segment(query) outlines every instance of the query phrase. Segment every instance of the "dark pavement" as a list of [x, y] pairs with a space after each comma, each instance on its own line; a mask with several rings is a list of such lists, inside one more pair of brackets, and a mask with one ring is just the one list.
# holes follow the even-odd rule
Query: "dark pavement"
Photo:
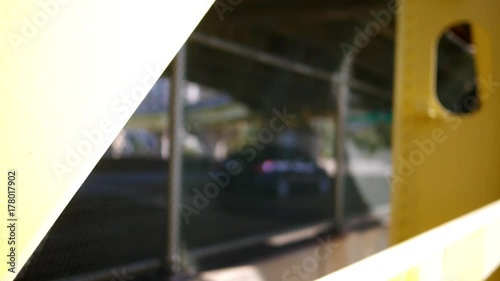
[[[166, 237], [165, 196], [167, 175], [166, 162], [148, 160], [138, 161], [103, 161], [94, 170], [57, 221], [22, 271], [16, 279], [20, 281], [31, 280], [41, 281], [57, 279], [124, 265], [135, 262], [163, 257]], [[189, 223], [181, 219], [182, 226], [183, 252], [193, 254], [188, 260], [196, 267], [204, 267], [203, 261], [221, 254], [212, 252], [219, 246], [253, 237], [288, 230], [316, 222], [333, 219], [333, 197], [313, 195], [287, 199], [287, 202], [273, 202], [273, 199], [263, 199], [248, 205], [252, 207], [235, 210], [221, 208], [217, 197], [211, 199], [208, 205], [196, 214], [189, 217]], [[201, 188], [209, 180], [208, 175], [210, 165], [193, 164], [188, 162], [185, 171], [189, 171], [184, 176], [183, 202], [192, 205], [193, 188]], [[364, 212], [362, 201], [357, 208], [359, 212]]]

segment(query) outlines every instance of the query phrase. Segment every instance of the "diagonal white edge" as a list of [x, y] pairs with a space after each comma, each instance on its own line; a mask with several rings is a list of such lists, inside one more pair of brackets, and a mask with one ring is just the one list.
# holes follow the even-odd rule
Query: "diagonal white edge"
[[[16, 258], [15, 273], [9, 272], [5, 258], [0, 258], [0, 280], [13, 280], [82, 183], [192, 31], [212, 4], [213, 0], [180, 1], [146, 0], [142, 1], [110, 0], [27, 0], [23, 1], [2, 1], [0, 6], [0, 91], [3, 97], [0, 106], [0, 128], [2, 135], [0, 142], [0, 183], [7, 183], [7, 170], [14, 169], [18, 171], [17, 208]], [[8, 229], [3, 226], [0, 230], [0, 251], [4, 257], [11, 247], [6, 242]], [[0, 199], [0, 219], [5, 222], [7, 214], [7, 197], [3, 195]]]

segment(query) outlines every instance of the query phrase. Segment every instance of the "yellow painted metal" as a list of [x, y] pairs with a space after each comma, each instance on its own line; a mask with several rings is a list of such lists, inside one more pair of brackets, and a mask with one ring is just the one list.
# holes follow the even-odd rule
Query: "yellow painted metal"
[[[211, 5], [213, 0], [186, 1], [145, 0], [141, 1], [107, 0], [83, 0], [79, 1], [53, 0], [0, 1], [0, 4], [0, 123], [0, 185], [2, 189], [0, 196], [0, 280], [13, 280], [16, 275], [100, 158]], [[17, 170], [16, 181], [15, 210], [12, 217], [7, 212], [9, 201], [7, 196], [8, 174], [9, 169]], [[10, 243], [11, 231], [6, 227], [7, 223], [15, 223], [16, 245]], [[15, 255], [13, 262], [11, 257], [7, 257], [12, 251]], [[8, 222], [8, 217], [18, 220]]]
[[498, 237], [500, 237], [500, 200], [497, 201], [400, 243], [361, 261], [324, 277], [317, 281], [358, 280], [389, 281], [455, 281], [459, 280], [474, 281], [485, 280], [489, 277], [493, 280], [498, 280], [498, 272], [493, 275], [495, 278], [491, 278], [491, 275], [500, 264], [500, 243]]
[[[392, 197], [393, 206], [391, 232], [391, 240], [393, 244], [407, 239], [500, 198], [500, 146], [498, 142], [500, 135], [500, 61], [498, 49], [500, 48], [500, 1], [493, 0], [400, 0], [399, 5], [397, 26], [395, 116], [393, 162]], [[436, 95], [436, 64], [438, 40], [446, 29], [460, 23], [471, 23], [474, 40], [477, 47], [476, 71], [478, 75], [481, 105], [479, 112], [465, 117], [454, 116], [441, 106]], [[471, 245], [466, 243], [457, 245], [461, 250], [466, 249], [467, 256], [458, 257], [463, 261], [470, 261], [472, 266], [479, 260], [479, 255]], [[482, 238], [475, 238], [475, 246]], [[452, 261], [452, 265], [457, 266], [459, 262]]]

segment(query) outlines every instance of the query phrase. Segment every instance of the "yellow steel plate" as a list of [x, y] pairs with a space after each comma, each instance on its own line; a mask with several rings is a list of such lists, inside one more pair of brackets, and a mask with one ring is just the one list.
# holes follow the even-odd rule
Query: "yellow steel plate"
[[[397, 23], [395, 103], [392, 193], [393, 212], [391, 230], [391, 242], [397, 243], [500, 198], [500, 174], [497, 169], [500, 165], [500, 147], [498, 143], [500, 127], [500, 57], [497, 51], [500, 46], [500, 34], [498, 30], [500, 23], [500, 2], [493, 0], [438, 0], [434, 1], [422, 0], [401, 0]], [[460, 23], [468, 23], [472, 25], [473, 39], [476, 45], [476, 65], [479, 84], [481, 107], [479, 111], [468, 116], [458, 117], [450, 113], [439, 103], [436, 93], [437, 44], [445, 29]]]

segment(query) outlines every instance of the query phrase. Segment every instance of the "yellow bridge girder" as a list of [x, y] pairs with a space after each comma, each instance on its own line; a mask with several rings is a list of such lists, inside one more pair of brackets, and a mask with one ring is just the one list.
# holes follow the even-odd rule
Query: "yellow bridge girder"
[[[497, 30], [500, 25], [500, 2], [493, 0], [428, 1], [402, 0], [399, 6], [396, 51], [396, 71], [392, 193], [393, 212], [391, 230], [391, 242], [397, 243], [430, 229], [500, 198], [500, 147], [497, 140], [500, 136], [500, 86], [500, 57], [496, 51], [500, 46], [500, 35]], [[462, 23], [468, 23], [472, 26], [473, 40], [476, 46], [476, 69], [481, 107], [479, 111], [464, 117], [455, 115], [447, 111], [440, 103], [436, 94], [437, 48], [438, 42], [444, 31], [450, 27]]]

